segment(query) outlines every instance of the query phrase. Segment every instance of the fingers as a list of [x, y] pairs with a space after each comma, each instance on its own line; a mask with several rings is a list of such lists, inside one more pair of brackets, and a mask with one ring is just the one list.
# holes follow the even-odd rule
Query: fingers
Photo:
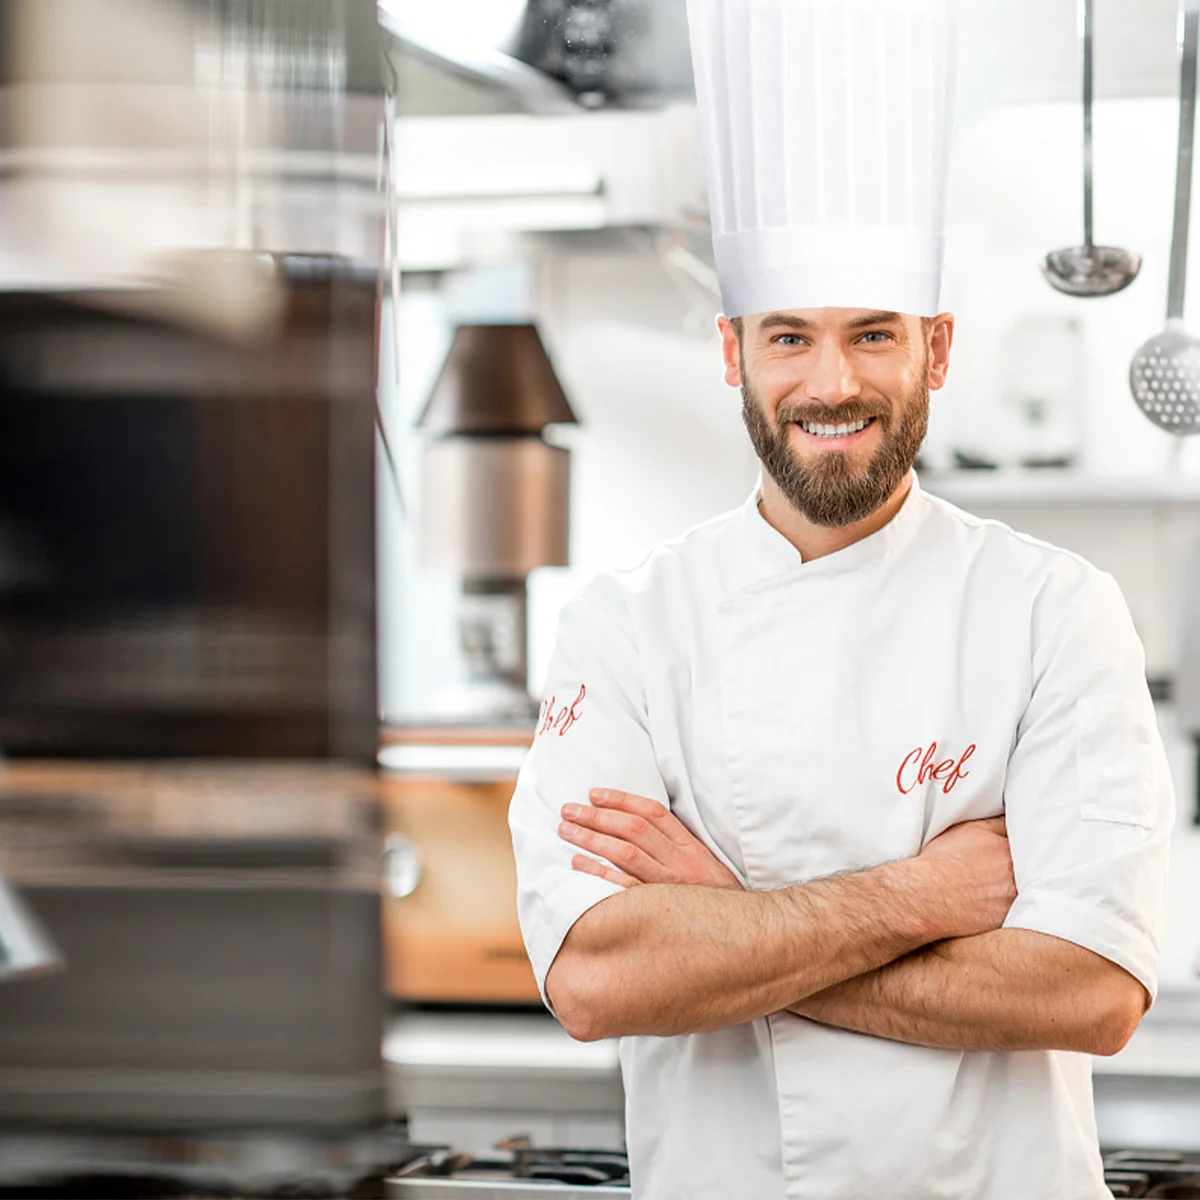
[[669, 809], [657, 801], [620, 790], [597, 788], [589, 791], [589, 798], [593, 804], [599, 807], [620, 809], [649, 820], [655, 819], [669, 813]]
[[589, 792], [589, 798], [597, 808], [622, 812], [645, 820], [660, 832], [675, 847], [683, 848], [691, 846], [695, 840], [694, 836], [682, 822], [663, 804], [655, 800], [615, 789], [598, 788]]
[[559, 827], [558, 833], [563, 840], [605, 860], [619, 870], [643, 883], [662, 882], [669, 880], [664, 868], [638, 844], [618, 836], [612, 836], [566, 820]]
[[636, 886], [640, 881], [608, 864], [583, 855], [575, 855], [572, 860], [572, 868], [578, 872], [592, 875], [601, 878], [625, 888]]
[[642, 815], [618, 809], [607, 809], [567, 804], [560, 810], [565, 821], [620, 840], [632, 843], [661, 863], [666, 863], [672, 847], [672, 842], [655, 822]]

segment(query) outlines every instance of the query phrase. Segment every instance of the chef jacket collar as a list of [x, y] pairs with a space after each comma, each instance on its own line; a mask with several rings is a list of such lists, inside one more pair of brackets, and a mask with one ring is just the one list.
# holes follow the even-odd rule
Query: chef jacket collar
[[789, 540], [769, 523], [760, 511], [761, 480], [743, 507], [740, 531], [749, 553], [738, 590], [788, 581], [793, 577], [807, 581], [861, 571], [891, 560], [908, 542], [919, 525], [925, 508], [916, 471], [911, 471], [911, 487], [899, 511], [886, 526], [843, 549], [804, 563], [799, 552]]

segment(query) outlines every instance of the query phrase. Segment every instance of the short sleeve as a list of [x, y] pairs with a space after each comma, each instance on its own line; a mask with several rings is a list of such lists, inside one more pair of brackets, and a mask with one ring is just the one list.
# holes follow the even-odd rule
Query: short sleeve
[[621, 890], [616, 884], [572, 870], [571, 859], [579, 851], [558, 837], [561, 805], [570, 802], [587, 804], [590, 789], [606, 786], [669, 802], [648, 731], [642, 667], [629, 623], [621, 585], [606, 576], [566, 605], [560, 617], [556, 647], [547, 674], [537, 732], [518, 779], [508, 814], [517, 868], [519, 918], [525, 944], [544, 1000], [546, 975], [569, 929], [591, 907]]
[[1053, 616], [1035, 609], [1034, 681], [1031, 698], [1019, 726], [1005, 784], [1005, 809], [1019, 895], [1004, 924], [1057, 936], [1087, 948], [1126, 969], [1155, 996], [1174, 800], [1170, 777], [1145, 676], [1143, 651], [1122, 595], [1112, 577], [1094, 571], [1079, 592]]

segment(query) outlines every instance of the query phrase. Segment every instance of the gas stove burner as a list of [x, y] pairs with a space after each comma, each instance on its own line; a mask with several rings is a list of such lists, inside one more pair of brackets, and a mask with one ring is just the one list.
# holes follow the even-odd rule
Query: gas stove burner
[[1176, 1151], [1150, 1151], [1128, 1150], [1106, 1155], [1104, 1160], [1105, 1180], [1114, 1197], [1144, 1198], [1148, 1200], [1200, 1200], [1200, 1154], [1189, 1157]]
[[550, 1149], [522, 1148], [514, 1153], [514, 1170], [517, 1178], [551, 1180], [582, 1186], [629, 1185], [629, 1171], [627, 1155], [619, 1151], [558, 1150]]
[[426, 1197], [450, 1200], [469, 1197], [500, 1196], [517, 1200], [523, 1197], [591, 1197], [602, 1200], [630, 1197], [628, 1159], [624, 1151], [538, 1148], [519, 1146], [484, 1157], [450, 1151], [432, 1153], [402, 1169], [389, 1183], [389, 1194], [419, 1200]]

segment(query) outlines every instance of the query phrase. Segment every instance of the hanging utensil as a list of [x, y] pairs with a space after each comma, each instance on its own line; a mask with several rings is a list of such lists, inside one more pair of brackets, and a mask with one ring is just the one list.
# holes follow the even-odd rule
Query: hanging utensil
[[1134, 398], [1148, 419], [1167, 431], [1180, 435], [1200, 434], [1200, 340], [1185, 331], [1183, 325], [1193, 166], [1193, 152], [1197, 82], [1197, 51], [1200, 40], [1200, 0], [1184, 0], [1184, 30], [1181, 78], [1181, 97], [1176, 195], [1170, 265], [1167, 322], [1165, 331], [1145, 343], [1135, 354], [1130, 371], [1130, 383]]
[[1094, 297], [1111, 295], [1124, 289], [1137, 277], [1142, 264], [1141, 255], [1121, 248], [1095, 245], [1093, 233], [1093, 109], [1094, 87], [1094, 0], [1083, 0], [1082, 31], [1084, 143], [1084, 245], [1051, 252], [1043, 261], [1042, 270], [1047, 281], [1058, 290], [1073, 296]]

